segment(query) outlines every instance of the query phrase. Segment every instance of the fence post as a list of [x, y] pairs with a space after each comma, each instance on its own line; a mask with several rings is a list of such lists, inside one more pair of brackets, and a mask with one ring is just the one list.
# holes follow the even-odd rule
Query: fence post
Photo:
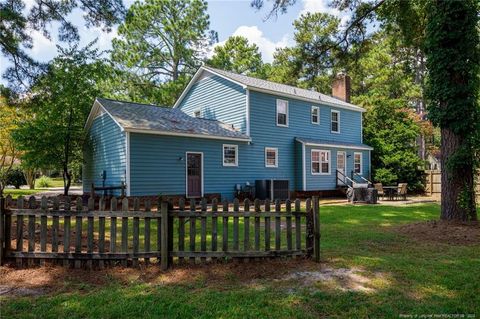
[[319, 198], [317, 197], [313, 197], [313, 218], [314, 238], [313, 243], [314, 261], [316, 262], [320, 262], [320, 211]]
[[5, 199], [1, 193], [0, 196], [0, 265], [4, 265], [4, 259], [5, 249], [4, 244], [5, 246]]
[[311, 257], [313, 252], [314, 240], [314, 231], [313, 218], [312, 199], [308, 198], [307, 197], [306, 204], [306, 253], [307, 257]]
[[433, 170], [430, 170], [430, 196], [434, 195], [433, 194]]
[[168, 224], [168, 215], [169, 203], [167, 202], [162, 202], [161, 205], [161, 237], [162, 235], [161, 244], [161, 269], [164, 270], [168, 269], [169, 265], [168, 261], [169, 259], [168, 240], [169, 238], [168, 233], [169, 229]]

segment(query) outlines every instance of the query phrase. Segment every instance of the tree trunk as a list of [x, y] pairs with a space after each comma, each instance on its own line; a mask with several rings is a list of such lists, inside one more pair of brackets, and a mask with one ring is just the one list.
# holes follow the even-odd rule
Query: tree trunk
[[68, 167], [66, 166], [65, 165], [63, 173], [64, 189], [64, 195], [67, 196], [68, 196], [69, 189], [71, 185], [71, 175], [68, 171]]
[[466, 163], [463, 165], [455, 165], [455, 168], [448, 168], [448, 159], [463, 146], [466, 142], [464, 137], [453, 133], [450, 129], [441, 128], [441, 165], [442, 169], [441, 182], [441, 219], [444, 220], [466, 221], [471, 220], [477, 220], [476, 206], [475, 201], [475, 182], [473, 166]]

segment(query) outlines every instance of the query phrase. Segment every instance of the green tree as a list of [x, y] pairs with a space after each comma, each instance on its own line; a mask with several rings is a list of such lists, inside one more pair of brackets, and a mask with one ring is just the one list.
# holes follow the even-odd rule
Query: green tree
[[19, 84], [26, 86], [38, 75], [45, 70], [45, 66], [35, 61], [25, 50], [33, 47], [31, 32], [37, 30], [47, 37], [51, 37], [51, 27], [53, 23], [60, 24], [57, 30], [59, 41], [76, 42], [79, 38], [77, 27], [71, 23], [69, 15], [74, 10], [81, 10], [87, 27], [97, 27], [102, 26], [104, 30], [110, 31], [111, 27], [122, 19], [125, 11], [121, 0], [74, 0], [70, 1], [56, 0], [44, 0], [30, 1], [31, 5], [27, 8], [25, 4], [28, 1], [16, 0], [6, 0], [0, 2], [0, 49], [3, 55], [12, 63], [12, 67], [8, 68], [4, 76], [12, 83], [12, 87], [19, 89]]
[[440, 127], [441, 137], [442, 190], [441, 195], [442, 205], [441, 218], [447, 220], [476, 220], [477, 216], [475, 200], [475, 177], [478, 166], [479, 134], [480, 116], [479, 112], [480, 72], [479, 4], [477, 0], [449, 1], [431, 0], [428, 7], [425, 45], [429, 75], [427, 87], [428, 107], [429, 115], [434, 124]]
[[35, 82], [32, 88], [32, 98], [28, 101], [29, 111], [35, 114], [31, 119], [20, 122], [18, 127], [13, 136], [20, 150], [24, 152], [22, 159], [29, 167], [58, 169], [63, 172], [64, 186], [64, 194], [68, 195], [74, 173], [73, 169], [79, 166], [82, 160], [82, 146], [84, 142], [84, 134], [83, 127], [94, 100], [100, 93], [96, 85], [107, 73], [104, 62], [100, 59], [97, 50], [91, 50], [92, 43], [85, 48], [79, 49], [77, 45], [67, 49], [60, 49], [60, 54], [50, 64], [46, 73]]
[[240, 36], [230, 36], [223, 45], [215, 47], [213, 56], [207, 62], [208, 65], [225, 70], [231, 71], [242, 74], [251, 75], [256, 75], [257, 73], [261, 73], [261, 69], [263, 65], [261, 54], [257, 45], [255, 44], [250, 44], [247, 38]]
[[360, 59], [356, 67], [351, 67], [353, 98], [353, 102], [364, 107], [368, 110], [364, 115], [364, 142], [374, 148], [371, 160], [374, 180], [387, 184], [395, 182], [408, 182], [410, 190], [423, 190], [423, 174], [420, 169], [423, 165], [417, 151], [416, 139], [422, 130], [419, 117], [411, 107], [412, 101], [416, 100], [420, 92], [419, 86], [414, 83], [412, 74], [405, 69], [405, 65], [397, 61], [399, 52], [403, 52], [402, 47], [397, 47], [398, 43], [395, 39], [384, 32], [374, 35], [369, 49]]
[[129, 95], [141, 97], [145, 101], [162, 105], [172, 105], [192, 75], [200, 65], [209, 44], [217, 38], [215, 32], [209, 30], [209, 17], [207, 13], [207, 3], [202, 0], [148, 0], [144, 2], [137, 1], [129, 8], [125, 22], [118, 28], [119, 37], [112, 41], [113, 46], [112, 59], [125, 77], [124, 83], [128, 82], [133, 83], [125, 85], [126, 90], [135, 90], [139, 92]]
[[12, 136], [13, 131], [17, 128], [17, 124], [20, 117], [20, 112], [16, 107], [9, 102], [8, 94], [4, 94], [9, 90], [4, 91], [2, 86], [0, 86], [1, 93], [0, 94], [0, 117], [1, 121], [0, 132], [0, 195], [2, 195], [4, 189], [7, 184], [8, 178], [15, 164], [18, 160], [20, 154], [17, 143], [16, 144]]
[[332, 75], [340, 71], [344, 71], [344, 67], [348, 65], [348, 61], [352, 57], [355, 50], [349, 50], [345, 47], [337, 45], [340, 33], [340, 20], [332, 15], [324, 13], [308, 13], [303, 15], [293, 23], [295, 30], [294, 35], [295, 45], [290, 48], [284, 48], [277, 50], [275, 54], [271, 72], [269, 76], [271, 80], [315, 90], [322, 92], [326, 92], [330, 91]]

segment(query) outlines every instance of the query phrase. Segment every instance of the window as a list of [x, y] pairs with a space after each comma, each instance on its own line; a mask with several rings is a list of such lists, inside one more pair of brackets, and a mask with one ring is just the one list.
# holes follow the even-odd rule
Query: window
[[228, 145], [224, 144], [223, 147], [223, 166], [238, 166], [238, 146], [236, 145]]
[[274, 168], [278, 167], [278, 149], [276, 148], [265, 148], [265, 167], [272, 167]]
[[355, 152], [354, 155], [354, 172], [357, 174], [362, 174], [362, 153], [359, 153]]
[[201, 117], [201, 110], [199, 109], [197, 110], [195, 110], [194, 113], [194, 117], [199, 118]]
[[288, 101], [282, 100], [277, 99], [276, 112], [276, 120], [277, 126], [288, 126]]
[[340, 133], [340, 113], [341, 112], [332, 110], [331, 113], [331, 132], [334, 133]]
[[319, 107], [317, 106], [312, 106], [311, 109], [311, 123], [314, 124], [319, 124]]
[[312, 174], [316, 175], [316, 174], [320, 175], [321, 174], [330, 174], [330, 151], [322, 150], [312, 150], [311, 153], [311, 166], [312, 164], [311, 170]]

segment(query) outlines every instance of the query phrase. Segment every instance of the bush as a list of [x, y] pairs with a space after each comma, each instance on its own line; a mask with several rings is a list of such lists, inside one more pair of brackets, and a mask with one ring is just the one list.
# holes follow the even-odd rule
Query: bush
[[6, 180], [6, 184], [8, 185], [12, 185], [17, 189], [19, 189], [21, 185], [26, 185], [27, 183], [24, 175], [22, 170], [19, 168], [14, 168], [7, 173]]
[[51, 187], [53, 183], [52, 179], [48, 177], [43, 175], [38, 179], [37, 179], [36, 183], [36, 187], [42, 188], [46, 188]]

